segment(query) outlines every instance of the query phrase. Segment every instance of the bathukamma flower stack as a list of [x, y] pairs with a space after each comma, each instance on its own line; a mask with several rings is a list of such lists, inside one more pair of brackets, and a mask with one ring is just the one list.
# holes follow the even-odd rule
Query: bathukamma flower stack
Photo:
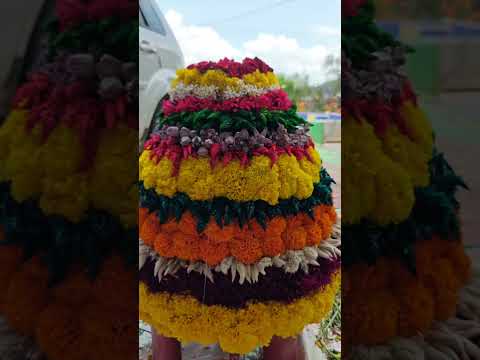
[[455, 199], [456, 188], [465, 186], [435, 147], [432, 127], [420, 108], [410, 82], [401, 70], [410, 49], [379, 29], [375, 23], [373, 1], [345, 1], [341, 2], [344, 10], [342, 18], [342, 76], [343, 116], [342, 138], [343, 198], [344, 208], [342, 221], [343, 239], [343, 339], [346, 352], [353, 346], [382, 344], [395, 337], [406, 337], [424, 333], [435, 321], [445, 320], [454, 315], [459, 290], [470, 277], [470, 261], [464, 252], [458, 215], [459, 205]]
[[269, 343], [273, 336], [288, 337], [297, 336], [307, 324], [317, 323], [328, 314], [339, 286], [340, 251], [338, 238], [331, 237], [337, 214], [332, 204], [331, 178], [322, 166], [322, 162], [309, 135], [306, 122], [296, 114], [295, 107], [281, 88], [271, 68], [259, 59], [246, 58], [241, 63], [226, 59], [216, 62], [202, 62], [178, 71], [167, 100], [163, 102], [155, 127], [145, 144], [139, 162], [140, 190], [139, 227], [140, 233], [140, 317], [154, 327], [160, 334], [187, 342], [206, 344], [219, 343], [225, 352], [242, 354]]
[[9, 114], [0, 128], [0, 292], [0, 313], [20, 335], [32, 336], [49, 359], [130, 359], [137, 356], [136, 339], [138, 333], [136, 289], [138, 174], [133, 165], [137, 160], [138, 95], [137, 82], [138, 3], [130, 1], [60, 1], [56, 3], [56, 20], [50, 25], [48, 48], [17, 91]]

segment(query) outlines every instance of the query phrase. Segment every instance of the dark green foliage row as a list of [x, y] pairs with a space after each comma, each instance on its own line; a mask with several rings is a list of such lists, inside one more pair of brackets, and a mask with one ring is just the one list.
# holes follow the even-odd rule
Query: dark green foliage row
[[128, 266], [135, 266], [138, 260], [138, 231], [137, 227], [126, 230], [117, 218], [105, 212], [94, 210], [89, 211], [84, 220], [78, 223], [73, 223], [60, 216], [47, 216], [39, 209], [37, 201], [29, 200], [19, 204], [10, 196], [10, 185], [6, 183], [0, 183], [0, 225], [5, 231], [5, 240], [0, 243], [0, 251], [2, 245], [17, 244], [23, 248], [25, 260], [40, 254], [50, 272], [52, 285], [58, 282], [64, 278], [72, 264], [79, 263], [85, 266], [88, 273], [92, 278], [97, 275], [105, 259], [114, 251], [122, 256]]
[[301, 125], [306, 125], [309, 123], [296, 113], [296, 107], [292, 107], [287, 111], [271, 111], [264, 109], [257, 111], [251, 111], [241, 110], [234, 112], [219, 112], [206, 109], [195, 112], [185, 112], [175, 113], [165, 118], [161, 112], [156, 116], [156, 124], [160, 127], [164, 125], [179, 126], [183, 126], [192, 130], [214, 129], [220, 132], [235, 132], [246, 129], [253, 133], [254, 129], [261, 131], [266, 128], [274, 131], [281, 124], [290, 132], [294, 132], [297, 127]]
[[155, 212], [162, 224], [173, 218], [178, 222], [185, 211], [190, 211], [197, 221], [197, 232], [202, 232], [213, 217], [220, 227], [230, 224], [235, 221], [242, 227], [249, 221], [254, 219], [265, 228], [267, 220], [277, 216], [287, 216], [305, 213], [313, 218], [313, 212], [315, 207], [322, 204], [327, 205], [332, 205], [332, 195], [331, 184], [335, 182], [329, 175], [326, 170], [322, 168], [320, 182], [314, 185], [312, 196], [304, 200], [293, 198], [280, 200], [278, 205], [270, 205], [266, 202], [260, 200], [256, 201], [238, 202], [223, 198], [218, 198], [208, 201], [199, 201], [191, 200], [186, 194], [180, 193], [171, 198], [157, 194], [154, 189], [145, 189], [144, 185], [140, 182], [140, 192], [139, 197], [141, 206]]
[[444, 239], [458, 241], [460, 234], [460, 228], [458, 214], [459, 205], [454, 195], [460, 187], [468, 189], [463, 181], [451, 168], [442, 154], [435, 152], [430, 163], [430, 170], [431, 182], [429, 186], [416, 189], [415, 194], [416, 200], [411, 214], [408, 219], [398, 224], [392, 224], [383, 228], [368, 221], [353, 225], [342, 226], [342, 262], [346, 266], [361, 262], [373, 265], [380, 256], [401, 258], [411, 271], [415, 273], [415, 243], [420, 240], [426, 240], [431, 239], [433, 235], [437, 235]]
[[65, 50], [71, 53], [90, 53], [99, 56], [106, 54], [114, 56], [124, 61], [138, 62], [138, 38], [139, 24], [138, 19], [127, 21], [113, 17], [98, 21], [91, 21], [83, 23], [65, 31], [59, 32], [59, 24], [56, 20], [50, 23], [48, 27], [49, 35], [49, 55], [53, 56]]

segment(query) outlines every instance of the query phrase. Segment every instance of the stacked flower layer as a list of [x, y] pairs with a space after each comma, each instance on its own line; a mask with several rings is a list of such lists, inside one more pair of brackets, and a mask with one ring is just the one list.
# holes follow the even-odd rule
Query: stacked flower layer
[[272, 205], [278, 204], [279, 199], [294, 197], [301, 199], [307, 198], [312, 195], [314, 183], [320, 182], [319, 174], [321, 167], [321, 161], [317, 152], [310, 147], [307, 151], [310, 157], [299, 160], [293, 155], [284, 154], [280, 155], [274, 164], [269, 157], [261, 155], [252, 157], [249, 165], [245, 166], [238, 160], [233, 160], [226, 165], [212, 166], [211, 159], [202, 157], [198, 158], [187, 158], [181, 162], [176, 177], [175, 164], [170, 158], [154, 159], [155, 154], [148, 150], [144, 150], [139, 161], [139, 172], [140, 178], [146, 188], [154, 188], [159, 195], [173, 196], [177, 192], [185, 193], [193, 200], [207, 200], [216, 197], [224, 197], [237, 201], [248, 201], [263, 200]]
[[315, 293], [288, 304], [273, 301], [267, 302], [252, 302], [239, 309], [231, 309], [217, 305], [208, 306], [203, 304], [191, 296], [177, 295], [165, 293], [152, 293], [144, 283], [140, 283], [140, 318], [153, 325], [157, 331], [166, 336], [176, 338], [184, 342], [196, 342], [207, 345], [217, 342], [227, 352], [244, 354], [253, 350], [257, 347], [267, 345], [273, 336], [290, 337], [298, 335], [307, 324], [320, 322], [327, 315], [331, 308], [336, 294], [340, 285], [340, 276], [337, 272], [331, 279], [330, 283]]
[[346, 326], [343, 330], [347, 357], [352, 345], [365, 345], [382, 344], [395, 337], [416, 335], [425, 331], [437, 320], [445, 320], [455, 312], [458, 291], [470, 277], [470, 262], [463, 249], [458, 215], [459, 205], [455, 198], [456, 189], [465, 185], [434, 147], [434, 135], [430, 123], [419, 107], [416, 95], [402, 69], [409, 49], [375, 25], [375, 8], [373, 0], [344, 0], [341, 5], [346, 8], [342, 18], [342, 91], [345, 114], [342, 132], [342, 163], [347, 171], [343, 191], [343, 199], [347, 205], [344, 210], [344, 281], [342, 291], [345, 306], [343, 314]]
[[[117, 359], [132, 359], [137, 355], [134, 340], [138, 331], [136, 313], [131, 310], [138, 305], [134, 290], [138, 283], [134, 272], [127, 270], [122, 260], [116, 256], [109, 257], [105, 262], [102, 270], [94, 281], [88, 278], [84, 269], [79, 266], [74, 268], [63, 282], [53, 287], [49, 283], [48, 266], [40, 261], [40, 257], [35, 257], [25, 262], [21, 248], [14, 246], [3, 246], [0, 252], [0, 310], [7, 320], [12, 329], [25, 336], [32, 337], [51, 360], [62, 360], [68, 352], [70, 359], [97, 359], [113, 356]], [[92, 347], [92, 342], [98, 345]], [[2, 237], [0, 229], [0, 242]]]
[[172, 83], [172, 88], [175, 89], [180, 84], [188, 86], [188, 85], [205, 86], [214, 86], [221, 92], [227, 92], [230, 90], [236, 90], [249, 85], [258, 88], [262, 88], [279, 87], [279, 81], [273, 72], [260, 72], [258, 69], [253, 72], [237, 77], [231, 76], [223, 71], [215, 69], [209, 70], [202, 72], [196, 69], [182, 69], [177, 71], [177, 76]]
[[242, 284], [232, 281], [230, 276], [218, 273], [213, 276], [214, 281], [205, 282], [205, 276], [197, 272], [188, 273], [186, 269], [179, 270], [173, 275], [168, 275], [159, 282], [154, 273], [155, 262], [149, 259], [140, 272], [140, 281], [146, 284], [152, 293], [164, 293], [190, 295], [206, 305], [222, 305], [231, 308], [242, 308], [250, 301], [261, 302], [275, 301], [290, 303], [300, 298], [314, 293], [330, 283], [332, 274], [338, 271], [340, 266], [339, 260], [319, 259], [317, 265], [309, 267], [308, 273], [298, 271], [292, 274], [288, 274], [280, 268], [270, 267], [265, 270], [265, 275], [260, 278], [258, 282], [252, 283], [246, 282]]
[[285, 91], [278, 89], [274, 89], [257, 96], [246, 96], [232, 97], [219, 101], [213, 98], [200, 98], [189, 96], [182, 99], [178, 99], [173, 101], [167, 100], [163, 102], [163, 112], [166, 117], [173, 113], [182, 112], [193, 112], [208, 109], [214, 111], [232, 111], [245, 110], [249, 111], [262, 109], [287, 111], [292, 105]]
[[214, 221], [210, 221], [202, 233], [197, 233], [197, 223], [189, 212], [183, 214], [179, 222], [173, 220], [161, 225], [156, 213], [150, 213], [145, 209], [140, 209], [139, 229], [141, 239], [148, 245], [154, 248], [161, 256], [178, 258], [192, 261], [201, 260], [213, 266], [218, 264], [225, 258], [232, 256], [246, 264], [251, 264], [266, 256], [272, 257], [283, 253], [287, 250], [299, 250], [309, 246], [314, 246], [319, 244], [330, 236], [333, 224], [336, 220], [336, 214], [333, 207], [321, 205], [315, 208], [313, 219], [305, 214], [301, 214], [285, 218], [280, 216], [267, 221], [264, 229], [256, 220], [247, 222], [242, 229], [237, 223], [221, 227]]
[[381, 344], [396, 336], [414, 336], [427, 330], [435, 320], [445, 321], [455, 313], [458, 291], [464, 286], [470, 277], [470, 260], [464, 251], [462, 243], [435, 237], [417, 242], [415, 246], [415, 262], [416, 274], [412, 273], [401, 261], [382, 257], [373, 265], [358, 263], [343, 270], [342, 296], [345, 300], [342, 316], [348, 326], [344, 328], [343, 333], [347, 346], [363, 344], [368, 345]]
[[96, 156], [87, 171], [80, 170], [83, 156], [83, 147], [75, 131], [66, 126], [60, 125], [54, 128], [46, 140], [42, 140], [41, 125], [35, 126], [30, 133], [24, 130], [30, 113], [25, 110], [13, 110], [0, 130], [0, 182], [10, 182], [13, 199], [19, 202], [38, 198], [40, 207], [46, 215], [61, 215], [73, 222], [81, 221], [89, 209], [105, 210], [120, 218], [127, 227], [136, 225], [136, 209], [132, 207], [137, 197], [135, 172], [130, 171], [130, 164], [136, 160], [136, 132], [123, 124], [110, 129], [99, 130]]
[[163, 106], [163, 114], [167, 116], [179, 112], [193, 112], [207, 109], [215, 111], [234, 111], [243, 110], [250, 111], [263, 109], [272, 110], [287, 110], [293, 105], [285, 91], [279, 88], [278, 78], [262, 64], [252, 60], [253, 63], [237, 63], [229, 61], [225, 62], [192, 65], [187, 69], [178, 70], [176, 79], [172, 82], [172, 89], [170, 93], [170, 100], [164, 101]]
[[342, 162], [355, 176], [345, 177], [345, 190], [342, 195], [345, 200], [350, 205], [344, 209], [343, 221], [348, 224], [356, 223], [363, 219], [368, 219], [380, 224], [398, 223], [407, 218], [412, 209], [414, 201], [414, 188], [420, 186], [426, 186], [429, 182], [428, 166], [433, 151], [432, 142], [433, 137], [431, 128], [419, 108], [410, 103], [405, 103], [402, 109], [405, 118], [412, 124], [411, 128], [417, 141], [412, 140], [408, 137], [403, 135], [395, 125], [390, 126], [383, 137], [377, 136], [372, 125], [363, 118], [359, 120], [347, 116], [344, 121]]
[[178, 71], [168, 100], [164, 102], [152, 134], [145, 144], [139, 163], [140, 193], [139, 225], [140, 233], [140, 316], [155, 327], [162, 335], [209, 344], [217, 341], [226, 352], [245, 353], [268, 343], [274, 335], [287, 337], [298, 334], [306, 324], [320, 320], [331, 306], [334, 294], [339, 284], [340, 240], [331, 236], [336, 213], [333, 207], [330, 185], [333, 181], [322, 167], [322, 162], [308, 133], [306, 122], [299, 115], [270, 68], [259, 59], [246, 59], [240, 63], [226, 59], [216, 62], [203, 62]]

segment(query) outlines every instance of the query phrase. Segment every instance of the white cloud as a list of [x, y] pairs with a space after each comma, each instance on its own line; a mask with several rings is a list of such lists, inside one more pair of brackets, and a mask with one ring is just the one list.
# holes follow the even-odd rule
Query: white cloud
[[314, 26], [313, 27], [313, 32], [317, 35], [321, 37], [341, 37], [341, 30], [333, 27], [321, 25], [316, 25]]
[[165, 16], [175, 35], [184, 54], [185, 60], [187, 64], [210, 59], [219, 59], [225, 57], [238, 57], [242, 54], [227, 41], [223, 38], [211, 27], [189, 25], [185, 23], [181, 14], [173, 10], [168, 10]]
[[[323, 66], [326, 56], [332, 53], [339, 55], [339, 45], [334, 48], [329, 48], [320, 44], [310, 47], [302, 47], [295, 38], [288, 37], [284, 35], [263, 33], [258, 34], [256, 38], [245, 42], [240, 48], [235, 48], [213, 28], [208, 26], [197, 26], [186, 24], [181, 14], [173, 10], [169, 10], [166, 14], [166, 18], [170, 25], [177, 39], [184, 54], [186, 63], [188, 64], [205, 60], [218, 60], [225, 57], [234, 58], [240, 61], [244, 56], [252, 57], [257, 56], [266, 62], [278, 72], [289, 74], [307, 74], [313, 83], [322, 83], [326, 78]], [[329, 29], [332, 34], [335, 29]]]

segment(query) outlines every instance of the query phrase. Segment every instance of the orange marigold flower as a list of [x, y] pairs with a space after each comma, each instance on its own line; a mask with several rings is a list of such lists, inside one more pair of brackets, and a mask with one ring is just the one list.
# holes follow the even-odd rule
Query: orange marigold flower
[[400, 305], [398, 328], [399, 335], [407, 337], [412, 336], [425, 331], [430, 327], [434, 319], [434, 302], [431, 292], [426, 288], [416, 279], [412, 282], [404, 285], [401, 291], [396, 295]]
[[158, 217], [155, 213], [150, 213], [143, 223], [140, 229], [140, 236], [144, 243], [151, 246], [154, 244], [155, 239], [156, 235], [160, 232], [160, 225]]
[[179, 230], [185, 234], [193, 236], [197, 236], [197, 227], [196, 229], [197, 224], [195, 220], [190, 212], [187, 212], [183, 214], [181, 219], [177, 226]]
[[268, 237], [264, 239], [263, 244], [263, 252], [265, 256], [269, 256], [272, 257], [276, 256], [285, 252], [285, 246], [283, 241], [281, 237], [279, 236], [276, 236], [272, 237]]
[[458, 242], [456, 246], [454, 247], [449, 255], [449, 258], [452, 263], [455, 270], [456, 275], [461, 284], [465, 284], [472, 276], [472, 271], [471, 260], [469, 256], [465, 252], [462, 242]]
[[137, 299], [135, 295], [135, 291], [138, 286], [138, 280], [135, 273], [130, 271], [123, 258], [117, 254], [106, 259], [103, 266], [94, 283], [93, 294], [92, 294], [97, 303], [113, 308], [120, 308], [125, 310], [132, 309], [135, 305]]
[[349, 326], [357, 326], [357, 334], [359, 343], [370, 345], [378, 343], [382, 343], [393, 337], [397, 334], [399, 306], [398, 301], [393, 294], [387, 291], [381, 291], [373, 293], [363, 294], [365, 298], [365, 303], [358, 298], [359, 303], [357, 316], [355, 318], [360, 320]]
[[12, 278], [5, 300], [4, 307], [4, 314], [12, 328], [23, 335], [29, 336], [33, 336], [37, 320], [41, 312], [47, 304], [50, 297], [50, 288], [48, 285], [48, 271], [46, 267], [42, 267], [39, 258], [34, 258], [23, 266], [21, 270], [15, 273]]
[[52, 304], [45, 309], [39, 316], [38, 323], [35, 333], [35, 338], [41, 348], [51, 360], [64, 360], [67, 353], [70, 360], [80, 360], [88, 358], [89, 345], [82, 343], [81, 338], [82, 329], [79, 323], [78, 313], [78, 309], [61, 304]]
[[335, 206], [327, 206], [321, 205], [324, 206], [326, 208], [326, 212], [327, 212], [332, 223], [336, 223], [337, 221], [337, 213], [334, 207]]
[[329, 238], [332, 232], [332, 227], [333, 225], [329, 217], [327, 216], [323, 216], [317, 220], [319, 225], [322, 227], [322, 240], [325, 240]]
[[416, 263], [417, 274], [421, 277], [427, 276], [429, 274], [434, 271], [432, 263], [433, 263], [433, 259], [435, 252], [432, 246], [437, 242], [426, 240], [417, 242], [415, 247]]
[[287, 218], [287, 231], [291, 231], [291, 230], [299, 227], [303, 225], [303, 221], [302, 221], [301, 217], [297, 216], [291, 216]]
[[435, 299], [435, 318], [442, 321], [447, 319], [455, 313], [458, 295], [457, 293], [461, 285], [455, 275], [451, 262], [446, 259], [441, 258], [434, 261], [433, 265], [436, 270], [429, 278], [426, 285], [432, 288]]
[[287, 222], [284, 218], [280, 217], [276, 217], [274, 218], [268, 222], [265, 232], [266, 237], [267, 236], [277, 236], [284, 232], [285, 231], [287, 226]]
[[66, 278], [53, 289], [53, 295], [56, 301], [73, 306], [79, 307], [89, 301], [92, 293], [93, 285], [92, 281], [87, 276], [83, 268], [79, 265], [75, 265], [70, 270]]
[[183, 259], [194, 261], [199, 259], [199, 244], [198, 237], [190, 236], [179, 231], [172, 234], [172, 242], [175, 254], [180, 258]]
[[220, 227], [218, 225], [215, 221], [210, 221], [205, 230], [204, 233], [209, 239], [217, 243], [230, 241], [235, 235], [235, 227], [231, 225]]
[[253, 237], [249, 239], [241, 238], [235, 238], [230, 244], [230, 250], [233, 256], [237, 259], [243, 263], [247, 264], [251, 264], [259, 260], [263, 256], [261, 242]]
[[395, 289], [397, 288], [401, 289], [406, 283], [410, 283], [415, 280], [415, 276], [406, 266], [403, 262], [397, 259], [390, 259], [389, 261], [391, 273], [390, 272], [390, 277], [392, 285]]
[[162, 232], [158, 233], [155, 239], [154, 243], [154, 247], [155, 251], [159, 253], [161, 256], [168, 257], [174, 257], [176, 254], [170, 234], [166, 234]]
[[299, 250], [305, 248], [306, 244], [307, 234], [304, 228], [302, 227], [298, 227], [296, 228], [292, 228], [287, 231], [287, 242], [286, 244], [288, 249]]
[[321, 205], [320, 206], [316, 206], [314, 209], [314, 217], [317, 222], [324, 217], [325, 213], [325, 206]]
[[2, 246], [0, 253], [0, 308], [6, 295], [13, 274], [17, 271], [21, 264], [22, 256], [22, 249], [18, 246]]
[[315, 225], [308, 225], [304, 228], [307, 234], [306, 245], [309, 246], [314, 246], [319, 244], [323, 239], [322, 227], [318, 225], [314, 224]]
[[216, 243], [215, 241], [211, 240], [204, 236], [201, 240], [199, 244], [199, 248], [200, 256], [208, 265], [213, 266], [219, 264], [222, 260], [226, 258], [230, 255], [230, 251], [228, 243], [224, 242], [220, 243]]
[[179, 231], [179, 224], [173, 219], [161, 225], [161, 230], [163, 233], [170, 234]]
[[149, 214], [149, 210], [146, 208], [139, 208], [139, 213], [138, 224], [139, 228], [141, 227], [148, 216]]

